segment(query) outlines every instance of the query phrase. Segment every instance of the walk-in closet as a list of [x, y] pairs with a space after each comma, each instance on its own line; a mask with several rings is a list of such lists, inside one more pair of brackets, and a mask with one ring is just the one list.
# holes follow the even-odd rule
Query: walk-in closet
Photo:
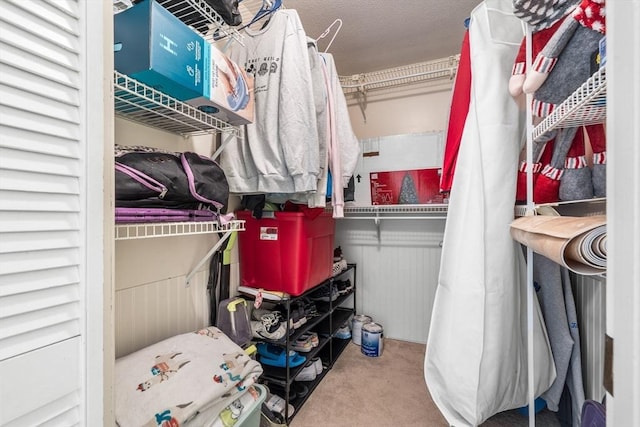
[[261, 0], [0, 0], [0, 426], [222, 426], [226, 427], [399, 426], [431, 427], [472, 426], [628, 427], [640, 424], [640, 126], [639, 0], [573, 0], [355, 1]]

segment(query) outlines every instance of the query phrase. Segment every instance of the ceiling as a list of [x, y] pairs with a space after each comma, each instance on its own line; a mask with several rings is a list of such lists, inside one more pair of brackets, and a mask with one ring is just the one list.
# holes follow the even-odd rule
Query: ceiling
[[[464, 21], [481, 0], [300, 0], [283, 0], [283, 6], [297, 11], [308, 36], [316, 39], [338, 18], [342, 20], [341, 28], [328, 50], [334, 56], [338, 73], [344, 76], [381, 70], [421, 62], [444, 58], [459, 53], [464, 33]], [[318, 40], [318, 47], [322, 52], [326, 49], [339, 25], [335, 24], [327, 36]], [[258, 11], [263, 0], [244, 0], [240, 4], [252, 11]]]

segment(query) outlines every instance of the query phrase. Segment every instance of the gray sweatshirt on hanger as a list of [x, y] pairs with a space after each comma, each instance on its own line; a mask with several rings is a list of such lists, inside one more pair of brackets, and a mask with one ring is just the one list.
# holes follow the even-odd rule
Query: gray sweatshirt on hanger
[[306, 36], [296, 10], [277, 10], [263, 29], [255, 30], [247, 27], [243, 45], [234, 42], [228, 53], [229, 57], [255, 77], [254, 84], [255, 115], [253, 123], [246, 125], [244, 138], [230, 143], [221, 156], [221, 165], [228, 179], [231, 192], [243, 194], [258, 193], [296, 193], [316, 191], [320, 164], [316, 116]]

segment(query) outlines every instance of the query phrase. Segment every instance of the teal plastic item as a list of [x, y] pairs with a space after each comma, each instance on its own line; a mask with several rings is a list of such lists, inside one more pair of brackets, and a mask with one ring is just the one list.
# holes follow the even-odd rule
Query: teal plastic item
[[289, 358], [288, 366], [291, 368], [302, 365], [307, 359], [294, 351], [290, 354], [288, 354], [287, 350], [274, 344], [266, 343], [258, 343], [257, 347], [259, 358], [259, 362], [266, 365], [285, 368], [287, 362], [286, 358]]
[[114, 65], [116, 70], [152, 87], [180, 100], [186, 100], [203, 96], [207, 77], [204, 72], [209, 55], [209, 45], [202, 37], [154, 0], [146, 0], [114, 16]]
[[267, 390], [265, 386], [258, 384], [254, 384], [254, 387], [258, 390], [259, 394], [259, 398], [254, 402], [252, 406], [249, 410], [245, 409], [240, 416], [237, 421], [234, 427], [260, 427], [261, 410], [262, 406], [266, 398], [267, 394]]

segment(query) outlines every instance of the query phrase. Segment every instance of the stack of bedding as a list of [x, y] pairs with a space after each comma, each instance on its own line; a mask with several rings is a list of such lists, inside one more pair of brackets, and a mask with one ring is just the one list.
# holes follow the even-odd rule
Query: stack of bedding
[[115, 360], [115, 376], [116, 422], [119, 427], [142, 426], [233, 425], [241, 413], [241, 408], [258, 399], [258, 394], [253, 385], [262, 373], [262, 366], [250, 357], [236, 344], [216, 327], [209, 327], [198, 331], [175, 336]]

